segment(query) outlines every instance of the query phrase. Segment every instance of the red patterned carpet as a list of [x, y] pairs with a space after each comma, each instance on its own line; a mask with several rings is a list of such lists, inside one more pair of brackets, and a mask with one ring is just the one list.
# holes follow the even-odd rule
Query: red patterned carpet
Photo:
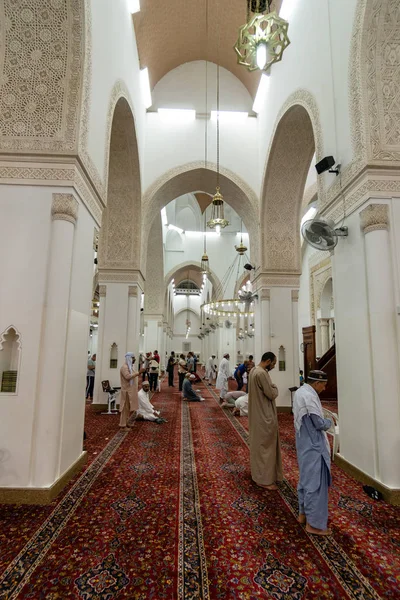
[[129, 433], [118, 431], [118, 418], [93, 413], [91, 407], [87, 408], [87, 448], [90, 462], [84, 471], [50, 507], [0, 507], [1, 530], [0, 537], [0, 599], [26, 598], [50, 600], [72, 598], [88, 600], [141, 599], [238, 599], [273, 598], [280, 600], [311, 598], [353, 599], [400, 598], [400, 511], [382, 502], [375, 502], [363, 493], [361, 486], [333, 465], [333, 485], [330, 496], [332, 538], [312, 538], [296, 521], [296, 500], [297, 466], [291, 415], [279, 415], [286, 480], [279, 493], [265, 492], [251, 483], [246, 418], [236, 418], [220, 408], [210, 389], [204, 391], [205, 403], [189, 403], [181, 401], [177, 388], [168, 388], [164, 383], [163, 390], [152, 399], [168, 422], [162, 425], [138, 421]]

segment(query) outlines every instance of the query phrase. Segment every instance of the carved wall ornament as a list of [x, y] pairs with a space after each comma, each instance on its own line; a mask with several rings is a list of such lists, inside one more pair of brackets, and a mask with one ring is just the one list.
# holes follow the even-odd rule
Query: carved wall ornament
[[6, 152], [26, 152], [70, 154], [78, 149], [79, 115], [83, 72], [84, 34], [82, 27], [84, 21], [83, 4], [78, 0], [42, 2], [38, 0], [26, 0], [22, 2], [11, 0], [3, 0], [0, 4], [0, 77], [2, 84], [0, 88], [0, 150]]
[[300, 274], [276, 273], [264, 273], [260, 272], [254, 280], [253, 285], [258, 290], [265, 288], [278, 287], [289, 287], [296, 288], [300, 287]]
[[317, 264], [310, 268], [310, 304], [311, 324], [316, 325], [316, 316], [320, 306], [322, 292], [327, 282], [332, 276], [332, 268], [331, 257], [325, 254], [325, 258]]
[[71, 194], [67, 194], [55, 193], [52, 197], [52, 203], [51, 210], [52, 220], [64, 220], [70, 222], [75, 225], [77, 219], [79, 204], [75, 197]]
[[107, 290], [107, 286], [105, 285], [99, 285], [99, 297], [105, 297], [106, 295]]
[[292, 302], [298, 302], [299, 298], [299, 290], [297, 289], [293, 290], [292, 290], [291, 294], [292, 300]]
[[133, 285], [138, 285], [142, 291], [144, 288], [144, 281], [145, 281], [141, 272], [136, 270], [108, 270], [99, 269], [99, 281], [109, 283], [127, 283]]
[[103, 207], [90, 185], [78, 164], [67, 165], [53, 164], [46, 163], [41, 165], [37, 163], [29, 163], [29, 165], [19, 162], [10, 162], [4, 159], [0, 163], [0, 183], [5, 184], [9, 183], [14, 184], [49, 186], [70, 186], [75, 189], [83, 203], [99, 226], [101, 223]]
[[371, 204], [364, 209], [360, 212], [360, 216], [361, 228], [364, 234], [374, 231], [379, 230], [388, 230], [389, 226], [389, 206], [386, 204]]
[[259, 300], [262, 301], [270, 301], [270, 289], [263, 289], [258, 292]]

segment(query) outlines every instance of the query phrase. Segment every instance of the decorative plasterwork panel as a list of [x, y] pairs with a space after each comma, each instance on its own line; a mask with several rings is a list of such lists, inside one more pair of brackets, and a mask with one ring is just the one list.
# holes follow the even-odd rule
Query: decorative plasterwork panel
[[0, 80], [0, 151], [9, 152], [69, 154], [77, 150], [79, 115], [83, 72], [84, 38], [82, 27], [84, 21], [83, 4], [78, 0], [47, 0], [3, 0], [0, 4]]
[[[266, 271], [300, 271], [300, 240], [299, 231], [300, 213], [306, 180], [314, 150], [318, 161], [323, 155], [323, 140], [318, 107], [312, 95], [306, 90], [300, 89], [291, 95], [281, 109], [276, 120], [269, 148], [264, 175], [260, 220], [262, 226], [261, 251], [260, 263]], [[323, 179], [318, 178], [318, 195], [321, 199], [324, 194]]]
[[130, 107], [125, 97], [119, 97], [113, 114], [109, 161], [109, 173], [107, 199], [107, 207], [104, 212], [103, 225], [100, 233], [99, 254], [99, 264], [101, 269], [138, 269], [140, 265], [141, 239], [142, 230], [141, 221], [141, 195], [140, 172], [134, 121]]
[[163, 248], [163, 242], [161, 217], [160, 212], [153, 224], [150, 233], [150, 241], [148, 248], [147, 264], [149, 265], [149, 273], [146, 281], [144, 303], [144, 311], [146, 315], [151, 314], [162, 314], [164, 307], [165, 290], [164, 285], [164, 271]]
[[100, 283], [120, 283], [137, 284], [142, 291], [144, 288], [144, 279], [142, 273], [139, 271], [122, 271], [106, 271], [99, 269], [99, 274], [98, 278]]
[[292, 274], [284, 273], [280, 274], [272, 273], [261, 273], [254, 279], [253, 284], [256, 290], [263, 290], [264, 288], [279, 287], [287, 287], [298, 288], [300, 284], [300, 276], [297, 274]]
[[400, 107], [400, 7], [398, 0], [375, 0], [369, 2], [367, 20], [365, 24], [368, 34], [365, 39], [366, 46], [364, 55], [365, 59], [365, 71], [364, 75], [367, 89], [369, 125], [369, 152], [372, 160], [400, 161], [400, 129], [399, 125]]

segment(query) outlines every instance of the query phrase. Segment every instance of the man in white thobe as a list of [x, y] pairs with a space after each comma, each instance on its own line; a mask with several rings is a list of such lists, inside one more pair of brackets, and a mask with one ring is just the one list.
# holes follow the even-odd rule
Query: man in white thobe
[[229, 357], [230, 359], [229, 353], [225, 353], [220, 363], [218, 373], [216, 384], [216, 388], [220, 390], [220, 400], [221, 404], [223, 403], [226, 395], [228, 391], [228, 380], [231, 375], [229, 363]]
[[215, 378], [215, 370], [216, 372], [215, 365], [215, 355], [213, 354], [209, 359], [208, 357], [206, 368], [206, 379], [212, 382]]
[[149, 392], [149, 382], [143, 382], [141, 390], [138, 393], [138, 408], [136, 418], [142, 420], [154, 421], [158, 423], [167, 422], [160, 417], [160, 411], [156, 410], [150, 401]]

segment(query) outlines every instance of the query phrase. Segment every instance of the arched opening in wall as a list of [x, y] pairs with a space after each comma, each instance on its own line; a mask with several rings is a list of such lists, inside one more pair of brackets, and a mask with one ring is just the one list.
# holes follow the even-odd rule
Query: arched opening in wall
[[299, 274], [301, 270], [300, 215], [305, 186], [315, 148], [313, 126], [308, 112], [303, 106], [296, 104], [287, 110], [278, 123], [272, 143], [264, 180], [260, 220], [261, 224], [261, 259], [263, 269], [270, 272], [276, 272], [288, 274]]
[[118, 365], [118, 347], [116, 343], [115, 342], [111, 345], [110, 354], [110, 369], [116, 369]]
[[[153, 184], [145, 193], [143, 201], [143, 209], [144, 213], [142, 254], [147, 257], [147, 247], [150, 242], [149, 235], [153, 221], [168, 204], [186, 194], [203, 194], [214, 195], [216, 184], [216, 171], [211, 168], [205, 169], [202, 162], [197, 166], [187, 165], [181, 166], [181, 172], [177, 174], [176, 169], [167, 173]], [[225, 169], [220, 169], [220, 181], [221, 191], [224, 196], [228, 212], [231, 207], [236, 214], [239, 221], [238, 230], [240, 230], [240, 220], [242, 220], [249, 237], [249, 256], [257, 255], [259, 244], [259, 230], [258, 219], [259, 209], [257, 196], [251, 188], [233, 173]], [[204, 217], [202, 210], [199, 204], [199, 214], [203, 224]], [[199, 257], [193, 258], [195, 262], [200, 262], [202, 253], [200, 248]], [[167, 272], [171, 271], [173, 265], [166, 264]]]
[[178, 231], [168, 230], [166, 234], [165, 248], [166, 252], [183, 252], [184, 248], [183, 247], [183, 241], [182, 237]]
[[111, 130], [109, 157], [108, 184], [107, 193], [107, 206], [103, 214], [103, 219], [100, 233], [98, 262], [100, 272], [99, 277], [101, 281], [101, 269], [128, 270], [140, 270], [141, 250], [141, 188], [139, 160], [134, 119], [130, 106], [125, 98], [121, 97], [117, 102], [114, 111]]
[[11, 326], [3, 332], [0, 337], [0, 393], [13, 394], [17, 393], [18, 385], [18, 374], [21, 357], [21, 344], [20, 335], [14, 327]]
[[333, 285], [333, 281], [330, 277], [326, 282], [322, 290], [320, 300], [320, 315], [319, 324], [321, 344], [321, 355], [328, 351], [328, 350], [335, 342], [335, 321], [334, 308]]

